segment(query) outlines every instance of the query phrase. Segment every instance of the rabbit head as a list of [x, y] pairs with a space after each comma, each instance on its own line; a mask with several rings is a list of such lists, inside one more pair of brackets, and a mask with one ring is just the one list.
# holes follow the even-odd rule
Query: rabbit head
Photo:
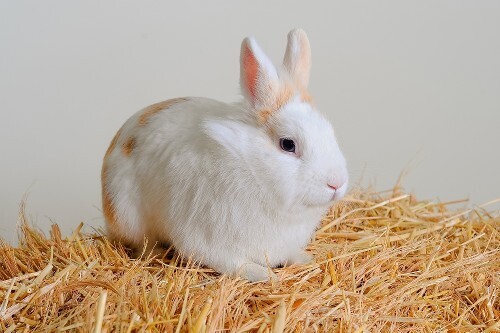
[[307, 90], [311, 64], [311, 53], [308, 39], [303, 30], [295, 29], [288, 34], [288, 42], [282, 68], [278, 71], [253, 38], [244, 39], [241, 47], [240, 82], [249, 120], [243, 124], [226, 120], [208, 125], [211, 135], [233, 153], [233, 157], [240, 159], [242, 170], [250, 170], [241, 174], [241, 181], [258, 183], [265, 200], [283, 204], [288, 207], [295, 206], [324, 207], [330, 205], [333, 200], [341, 198], [346, 193], [348, 178], [345, 159], [337, 143], [332, 125], [316, 108]]

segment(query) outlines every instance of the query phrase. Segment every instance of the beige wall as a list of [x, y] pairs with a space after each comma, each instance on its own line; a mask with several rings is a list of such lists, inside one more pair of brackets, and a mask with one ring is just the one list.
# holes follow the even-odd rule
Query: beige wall
[[1, 154], [0, 193], [0, 234], [11, 242], [14, 238], [18, 205], [24, 194], [29, 192], [27, 210], [38, 226], [47, 231], [51, 220], [57, 222], [67, 234], [82, 220], [92, 227], [102, 226], [99, 177], [102, 157], [114, 133], [127, 117], [143, 106], [175, 96], [196, 95], [232, 101], [238, 98], [239, 48], [243, 36], [254, 35], [275, 63], [282, 59], [288, 30], [299, 25], [309, 33], [313, 52], [311, 90], [318, 105], [332, 120], [349, 163], [352, 180], [359, 179], [364, 170], [364, 183], [374, 183], [378, 189], [390, 189], [403, 169], [410, 170], [403, 183], [420, 197], [452, 200], [470, 197], [474, 203], [481, 203], [500, 196], [500, 1], [368, 1], [364, 2], [308, 1], [206, 1], [191, 5], [186, 1], [79, 1], [0, 1], [0, 150]]

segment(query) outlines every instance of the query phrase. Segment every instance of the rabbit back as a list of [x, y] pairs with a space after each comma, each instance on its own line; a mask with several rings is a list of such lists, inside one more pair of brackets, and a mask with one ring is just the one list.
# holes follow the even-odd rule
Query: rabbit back
[[154, 104], [139, 111], [129, 118], [118, 131], [112, 140], [104, 158], [101, 175], [102, 185], [102, 202], [107, 231], [110, 237], [134, 248], [142, 247], [145, 235], [150, 245], [156, 241], [169, 241], [168, 237], [161, 237], [166, 239], [158, 239], [154, 225], [163, 218], [163, 213], [158, 207], [160, 199], [166, 200], [166, 192], [168, 185], [168, 170], [165, 166], [171, 163], [170, 157], [185, 148], [187, 143], [192, 143], [188, 146], [194, 153], [195, 147], [191, 144], [198, 141], [196, 137], [200, 134], [190, 129], [199, 125], [205, 115], [213, 109], [215, 114], [228, 107], [226, 104], [203, 98], [176, 98]]

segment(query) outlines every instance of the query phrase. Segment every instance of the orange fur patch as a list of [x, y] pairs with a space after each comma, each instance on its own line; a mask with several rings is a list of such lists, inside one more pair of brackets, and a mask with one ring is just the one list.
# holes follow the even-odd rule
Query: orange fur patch
[[122, 128], [120, 128], [115, 135], [112, 140], [106, 152], [105, 157], [109, 156], [116, 146], [117, 143], [122, 130]]
[[260, 124], [265, 124], [269, 118], [275, 111], [276, 110], [268, 109], [261, 109], [258, 113], [258, 120]]
[[297, 94], [297, 90], [299, 90], [301, 100], [306, 103], [313, 105], [313, 101], [312, 97], [306, 89], [297, 89], [291, 84], [285, 84], [280, 90], [278, 95], [270, 106], [271, 107], [264, 108], [258, 111], [258, 119], [260, 124], [265, 124], [272, 115], [281, 108], [292, 99], [295, 94]]
[[301, 92], [301, 99], [306, 103], [313, 104], [313, 100], [312, 97], [307, 90], [303, 89]]
[[270, 106], [263, 109], [258, 112], [258, 119], [261, 124], [266, 123], [270, 116], [281, 108], [292, 99], [295, 93], [294, 87], [290, 84], [284, 84], [280, 89], [276, 97], [272, 101]]
[[152, 105], [145, 108], [143, 113], [140, 115], [139, 120], [139, 125], [142, 126], [146, 125], [151, 117], [159, 112], [160, 112], [167, 109], [176, 104], [185, 101], [187, 101], [187, 98], [176, 98], [157, 103]]
[[282, 107], [292, 99], [295, 93], [295, 90], [293, 86], [289, 84], [284, 84], [281, 88], [275, 100], [273, 107], [274, 110], [278, 110]]
[[111, 226], [116, 224], [117, 220], [116, 211], [113, 205], [112, 201], [106, 188], [107, 165], [106, 160], [103, 165], [101, 173], [102, 191], [102, 203], [103, 213], [105, 217], [106, 222]]
[[136, 145], [136, 140], [134, 137], [130, 137], [122, 146], [122, 152], [127, 156], [129, 156], [132, 152]]

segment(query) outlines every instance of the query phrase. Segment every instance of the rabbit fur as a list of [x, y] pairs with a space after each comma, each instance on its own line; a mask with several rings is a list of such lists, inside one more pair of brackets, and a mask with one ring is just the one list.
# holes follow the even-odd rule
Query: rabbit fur
[[244, 99], [241, 103], [229, 104], [206, 98], [177, 98], [158, 103], [141, 110], [128, 119], [115, 136], [105, 156], [102, 171], [103, 210], [109, 237], [136, 249], [141, 249], [147, 241], [149, 251], [156, 243], [170, 243], [185, 257], [190, 257], [221, 273], [241, 276], [251, 281], [265, 280], [274, 275], [270, 269], [282, 264], [308, 263], [312, 258], [304, 251], [321, 219], [335, 200], [340, 199], [346, 193], [348, 178], [345, 159], [337, 143], [331, 124], [315, 107], [307, 90], [310, 68], [310, 48], [308, 38], [301, 29], [290, 31], [282, 68], [276, 69], [253, 38], [244, 39], [241, 48], [241, 63], [240, 82]]

